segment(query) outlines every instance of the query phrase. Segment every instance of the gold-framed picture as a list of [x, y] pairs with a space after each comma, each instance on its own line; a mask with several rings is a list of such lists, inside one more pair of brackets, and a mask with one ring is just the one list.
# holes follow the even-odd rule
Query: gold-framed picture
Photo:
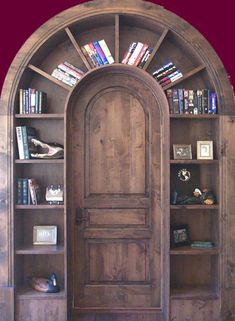
[[213, 141], [197, 141], [197, 159], [206, 160], [213, 160]]

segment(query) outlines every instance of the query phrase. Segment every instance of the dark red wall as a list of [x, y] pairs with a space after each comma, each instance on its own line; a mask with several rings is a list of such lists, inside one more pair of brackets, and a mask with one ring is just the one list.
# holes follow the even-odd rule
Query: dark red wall
[[[190, 23], [204, 35], [214, 48], [222, 60], [227, 71], [231, 78], [231, 83], [235, 86], [235, 28], [235, 13], [233, 1], [229, 0], [218, 1], [206, 0], [152, 0], [151, 2], [161, 5], [180, 16]], [[8, 69], [15, 55], [25, 41], [39, 26], [58, 13], [73, 6], [86, 1], [84, 0], [45, 0], [36, 1], [30, 0], [5, 0], [0, 9], [0, 37], [1, 41], [0, 48], [0, 90]]]

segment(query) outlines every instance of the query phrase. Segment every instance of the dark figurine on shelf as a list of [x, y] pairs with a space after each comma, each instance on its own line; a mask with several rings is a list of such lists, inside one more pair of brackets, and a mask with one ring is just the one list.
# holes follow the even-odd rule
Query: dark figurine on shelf
[[175, 205], [190, 205], [197, 204], [212, 205], [216, 203], [216, 198], [214, 194], [210, 191], [207, 189], [203, 189], [202, 192], [199, 188], [195, 188], [192, 194], [193, 195], [184, 195], [180, 194], [176, 191], [173, 192], [172, 199], [172, 204]]
[[29, 282], [33, 289], [40, 292], [49, 293], [56, 293], [60, 291], [60, 287], [59, 287], [56, 274], [54, 272], [50, 275], [49, 279], [45, 278], [35, 277], [30, 278], [29, 281]]

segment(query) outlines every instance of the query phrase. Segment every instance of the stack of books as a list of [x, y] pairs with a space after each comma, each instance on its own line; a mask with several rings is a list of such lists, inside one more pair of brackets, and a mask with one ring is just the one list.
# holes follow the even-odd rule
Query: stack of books
[[26, 89], [20, 89], [19, 92], [19, 113], [21, 114], [42, 113], [46, 112], [46, 93], [43, 92], [34, 88], [30, 88]]
[[183, 76], [182, 72], [178, 69], [176, 67], [174, 63], [172, 62], [170, 62], [162, 66], [153, 72], [152, 75], [159, 83], [162, 87], [174, 82], [182, 77], [184, 77]]
[[212, 90], [208, 89], [195, 89], [197, 90], [190, 89], [174, 88], [166, 91], [166, 94], [169, 105], [169, 112], [172, 114], [191, 114], [195, 115], [200, 114], [217, 114], [217, 97], [216, 93]]
[[40, 203], [41, 199], [41, 194], [39, 185], [36, 180], [37, 179], [31, 178], [18, 178], [17, 181], [17, 194], [16, 203], [19, 205], [31, 205], [29, 204], [37, 205]]
[[213, 248], [215, 246], [213, 242], [209, 241], [195, 241], [191, 242], [191, 247], [194, 248]]
[[64, 62], [59, 64], [53, 71], [51, 75], [55, 78], [72, 87], [73, 86], [83, 77], [84, 73], [80, 68], [78, 68], [70, 63], [66, 61]]
[[31, 141], [32, 138], [37, 138], [37, 132], [35, 128], [34, 127], [24, 126], [16, 126], [16, 134], [18, 150], [19, 159], [22, 160], [26, 160], [31, 158], [30, 155], [31, 153], [36, 151], [36, 147]]
[[140, 68], [143, 68], [150, 56], [153, 50], [153, 48], [151, 48], [146, 44], [140, 43], [142, 42], [132, 42], [129, 46], [123, 57], [122, 62], [124, 64], [132, 65], [137, 66]]
[[114, 59], [104, 39], [96, 41], [90, 42], [81, 48], [83, 52], [91, 67], [97, 67], [105, 65], [114, 63]]

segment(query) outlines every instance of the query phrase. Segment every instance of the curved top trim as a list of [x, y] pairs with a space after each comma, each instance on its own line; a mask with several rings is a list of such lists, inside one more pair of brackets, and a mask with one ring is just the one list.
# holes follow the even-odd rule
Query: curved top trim
[[12, 97], [16, 94], [15, 90], [25, 68], [32, 57], [43, 44], [59, 31], [77, 21], [97, 15], [112, 14], [117, 14], [140, 15], [152, 20], [157, 23], [168, 28], [184, 40], [190, 47], [196, 51], [206, 66], [219, 97], [220, 103], [223, 106], [230, 107], [230, 113], [234, 106], [234, 98], [232, 89], [224, 67], [219, 57], [205, 38], [193, 27], [187, 22], [173, 13], [156, 4], [140, 0], [94, 0], [78, 5], [64, 11], [55, 16], [45, 23], [33, 33], [18, 52], [9, 69], [3, 86], [2, 95], [2, 103], [3, 113], [8, 113], [12, 105]]

